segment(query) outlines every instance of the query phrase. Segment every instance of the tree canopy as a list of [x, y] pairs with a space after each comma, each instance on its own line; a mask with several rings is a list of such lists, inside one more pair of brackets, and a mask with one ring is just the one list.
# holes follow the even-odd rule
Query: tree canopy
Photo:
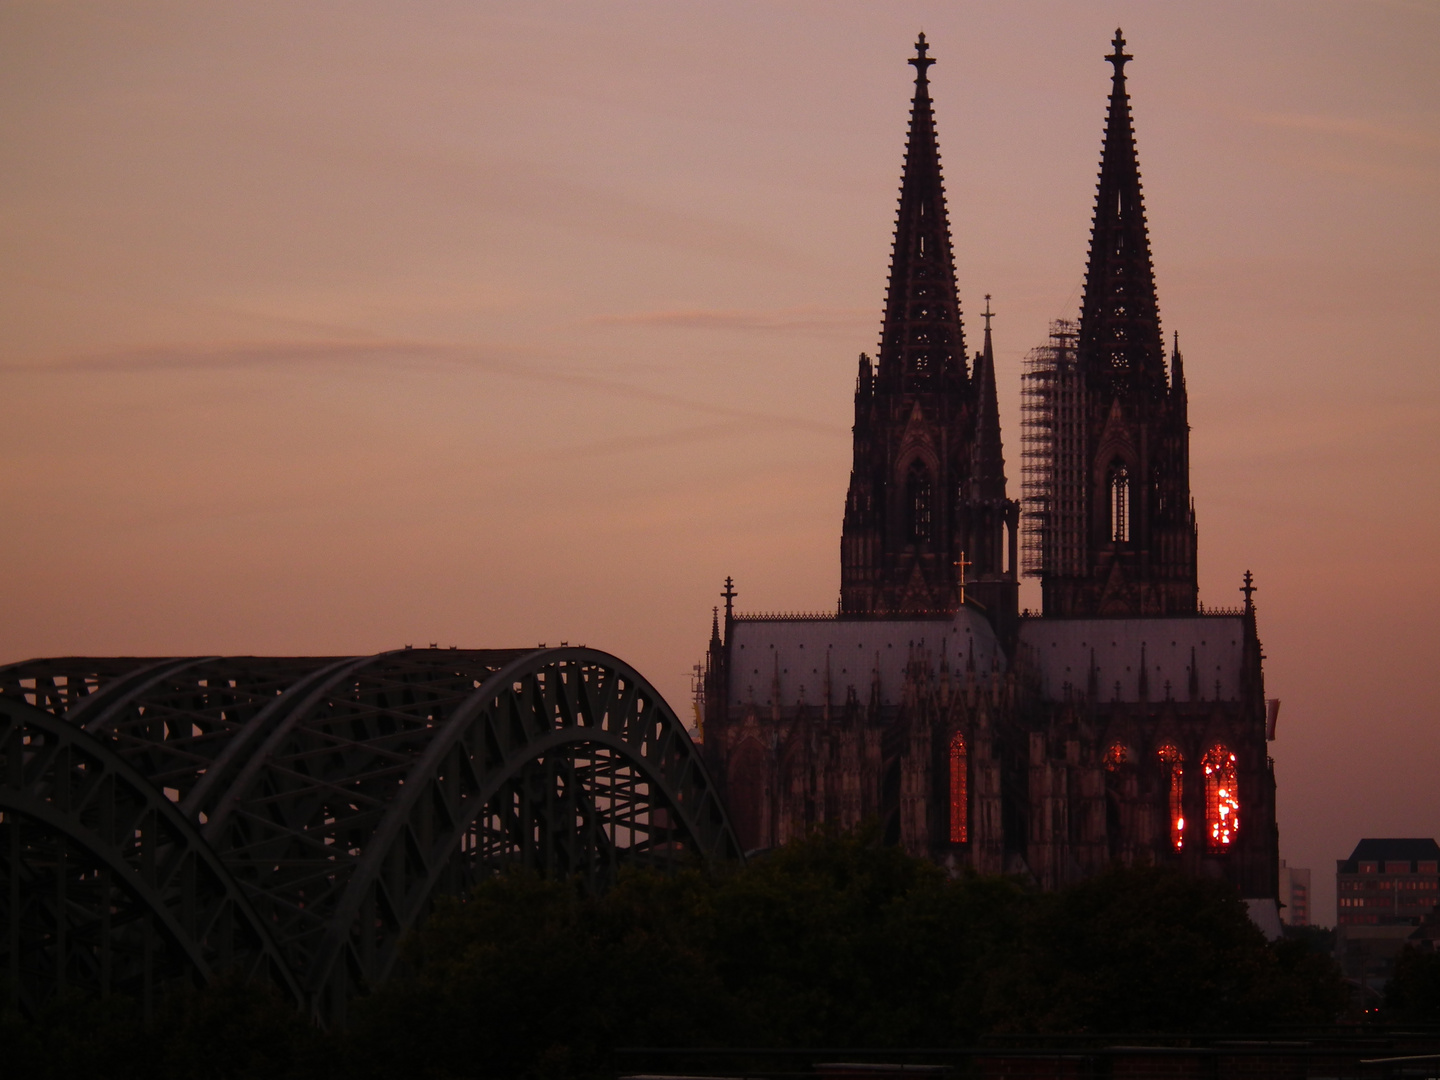
[[487, 1074], [546, 1076], [595, 1069], [615, 1046], [802, 1047], [960, 1046], [992, 1033], [1251, 1032], [1282, 1025], [1327, 1023], [1344, 1007], [1344, 989], [1329, 959], [1284, 942], [1269, 946], [1230, 885], [1149, 867], [1115, 868], [1070, 889], [1047, 894], [1004, 878], [947, 875], [933, 864], [855, 834], [812, 836], [727, 873], [631, 874], [604, 896], [587, 899], [572, 885], [517, 874], [487, 882], [468, 902], [445, 905], [413, 942], [410, 971], [361, 1004], [356, 1041], [379, 1074], [403, 1061], [414, 1069], [416, 1040], [433, 1075], [463, 1075], [484, 1060]]
[[[1230, 886], [1149, 867], [1111, 869], [1079, 885], [1048, 894], [1009, 879], [947, 873], [863, 833], [816, 835], [787, 845], [740, 868], [627, 873], [604, 895], [587, 896], [576, 883], [516, 872], [488, 880], [463, 901], [445, 901], [408, 944], [403, 970], [373, 994], [354, 1003], [350, 1030], [326, 1035], [308, 1029], [271, 994], [229, 983], [178, 1002], [147, 1033], [115, 1003], [53, 1009], [34, 1023], [6, 1020], [6, 1044], [41, 1061], [47, 1033], [68, 1033], [73, 1074], [100, 1077], [382, 1076], [559, 1078], [609, 1074], [616, 1047], [832, 1047], [965, 1046], [986, 1035], [1012, 1033], [1244, 1032], [1331, 1021], [1345, 1005], [1344, 989], [1332, 960], [1296, 942], [1266, 943]], [[36, 1076], [71, 1075], [54, 1063]]]

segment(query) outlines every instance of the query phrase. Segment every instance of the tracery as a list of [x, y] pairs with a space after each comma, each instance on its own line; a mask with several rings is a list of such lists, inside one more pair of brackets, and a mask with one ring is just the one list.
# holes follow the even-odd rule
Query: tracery
[[1239, 829], [1239, 805], [1236, 771], [1236, 755], [1221, 743], [1208, 750], [1202, 761], [1206, 779], [1206, 821], [1209, 846], [1212, 851], [1224, 851], [1234, 843]]
[[1183, 755], [1174, 743], [1165, 743], [1157, 750], [1157, 755], [1168, 775], [1169, 783], [1169, 796], [1168, 800], [1170, 824], [1170, 838], [1172, 846], [1176, 852], [1183, 850], [1185, 823], [1183, 804]]
[[949, 748], [950, 790], [950, 843], [968, 843], [968, 754], [963, 734], [957, 730], [952, 737]]
[[910, 538], [913, 543], [922, 544], [930, 542], [932, 530], [932, 485], [929, 471], [921, 461], [915, 461], [910, 466], [907, 477], [906, 490], [909, 513]]

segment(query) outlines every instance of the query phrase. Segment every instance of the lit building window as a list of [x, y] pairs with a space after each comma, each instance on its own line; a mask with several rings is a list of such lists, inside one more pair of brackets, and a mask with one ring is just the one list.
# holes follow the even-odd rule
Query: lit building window
[[1207, 752], [1203, 760], [1206, 786], [1206, 822], [1209, 846], [1212, 851], [1226, 851], [1235, 842], [1239, 826], [1239, 805], [1236, 774], [1236, 756], [1223, 745], [1216, 745]]
[[1128, 761], [1128, 751], [1124, 745], [1118, 742], [1110, 745], [1104, 756], [1104, 765], [1107, 771], [1115, 772]]
[[950, 843], [968, 843], [968, 756], [963, 734], [957, 731], [952, 737], [949, 748], [950, 790]]
[[1169, 810], [1171, 842], [1175, 851], [1183, 850], [1185, 823], [1183, 804], [1183, 756], [1173, 743], [1168, 743], [1161, 746], [1158, 751], [1159, 759], [1169, 775]]
[[1112, 466], [1110, 480], [1110, 510], [1112, 539], [1118, 543], [1128, 542], [1130, 538], [1129, 514], [1130, 506], [1130, 498], [1128, 468], [1123, 462], [1118, 461]]

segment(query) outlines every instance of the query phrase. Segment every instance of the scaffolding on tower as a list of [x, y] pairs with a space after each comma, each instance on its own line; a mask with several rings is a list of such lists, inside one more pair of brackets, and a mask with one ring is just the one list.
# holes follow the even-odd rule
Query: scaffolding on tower
[[1071, 320], [1057, 320], [1051, 323], [1048, 341], [1027, 354], [1022, 375], [1021, 412], [1022, 446], [1022, 569], [1026, 576], [1073, 576], [1085, 572], [1084, 387], [1077, 359], [1078, 324]]

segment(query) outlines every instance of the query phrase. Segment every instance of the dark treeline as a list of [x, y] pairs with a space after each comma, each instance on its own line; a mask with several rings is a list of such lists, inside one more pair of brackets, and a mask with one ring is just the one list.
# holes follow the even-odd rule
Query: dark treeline
[[[6, 1068], [30, 1077], [408, 1077], [568, 1077], [606, 1074], [615, 1046], [958, 1046], [995, 1033], [1255, 1032], [1331, 1023], [1348, 1000], [1334, 963], [1303, 940], [1267, 944], [1230, 886], [1151, 868], [1116, 869], [1058, 893], [1042, 893], [1008, 880], [968, 875], [952, 879], [928, 862], [851, 835], [812, 837], [733, 870], [627, 875], [603, 897], [585, 897], [574, 884], [514, 873], [485, 883], [465, 903], [444, 904], [409, 944], [405, 972], [354, 1005], [348, 1032], [318, 1033], [262, 988], [225, 984], [172, 1001], [151, 1025], [140, 1024], [127, 1002], [56, 1002], [33, 1022], [7, 1017], [0, 1032]], [[1423, 956], [1406, 982], [1408, 1018], [1424, 1019], [1440, 997], [1435, 972]]]

